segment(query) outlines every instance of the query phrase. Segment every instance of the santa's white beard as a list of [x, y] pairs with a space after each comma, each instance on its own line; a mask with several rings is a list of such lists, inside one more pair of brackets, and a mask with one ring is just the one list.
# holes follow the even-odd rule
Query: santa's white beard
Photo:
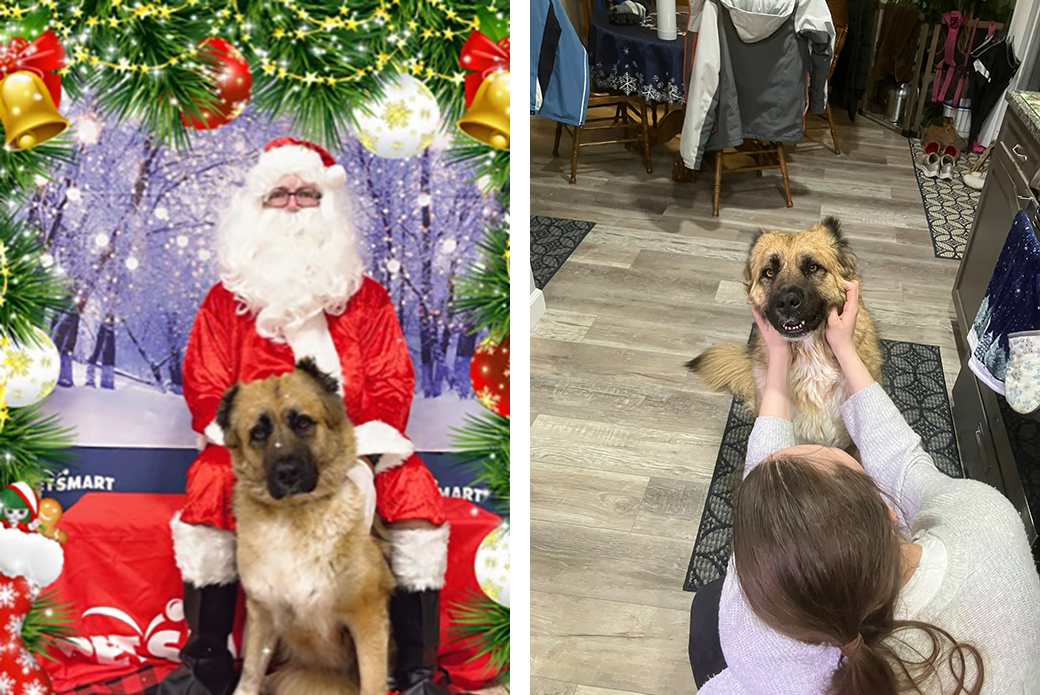
[[333, 194], [326, 193], [319, 207], [302, 209], [295, 212], [274, 208], [265, 208], [244, 192], [236, 197], [218, 228], [218, 246], [222, 284], [243, 303], [243, 310], [256, 314], [256, 327], [260, 335], [281, 342], [308, 319], [323, 311], [336, 315], [342, 313], [349, 299], [362, 283], [363, 265], [358, 253], [356, 236], [344, 206], [337, 204]]

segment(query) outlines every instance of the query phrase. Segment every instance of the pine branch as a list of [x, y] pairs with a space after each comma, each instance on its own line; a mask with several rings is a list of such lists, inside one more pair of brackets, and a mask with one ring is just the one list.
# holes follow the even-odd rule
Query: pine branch
[[458, 297], [455, 306], [456, 313], [463, 316], [467, 322], [474, 326], [474, 332], [486, 329], [490, 340], [500, 342], [509, 332], [510, 313], [509, 270], [506, 258], [508, 235], [505, 225], [488, 230], [487, 238], [477, 243], [481, 252], [481, 258], [470, 267], [469, 271], [459, 283]]
[[35, 656], [57, 661], [51, 654], [50, 649], [57, 641], [67, 639], [72, 636], [71, 621], [72, 604], [58, 603], [55, 591], [48, 591], [40, 596], [32, 605], [22, 626], [21, 637], [27, 649]]
[[510, 609], [494, 602], [475, 593], [466, 604], [455, 604], [453, 614], [453, 624], [464, 642], [478, 648], [474, 658], [489, 655], [488, 667], [490, 671], [496, 673], [508, 668], [510, 653]]
[[[66, 286], [43, 267], [40, 258], [45, 250], [37, 233], [26, 228], [23, 223], [5, 215], [0, 220], [0, 242], [4, 245], [8, 274], [6, 291], [0, 299], [0, 337], [7, 337], [21, 343], [35, 343], [34, 328], [46, 329], [49, 312], [65, 308], [68, 294]], [[0, 276], [0, 289], [4, 280]]]
[[36, 488], [52, 473], [71, 463], [74, 457], [70, 448], [73, 442], [72, 430], [61, 427], [57, 416], [42, 416], [39, 405], [22, 408], [14, 408], [9, 411], [11, 417], [0, 432], [0, 490], [15, 481], [23, 481]]
[[490, 491], [493, 506], [500, 511], [508, 512], [510, 496], [510, 419], [486, 410], [478, 416], [467, 416], [463, 428], [455, 430], [456, 454], [461, 458], [459, 465], [468, 465], [474, 470], [476, 483], [485, 485]]
[[37, 185], [37, 176], [51, 181], [50, 169], [58, 165], [70, 163], [73, 159], [74, 150], [64, 135], [24, 151], [0, 148], [0, 214], [11, 214], [28, 198], [29, 192]]

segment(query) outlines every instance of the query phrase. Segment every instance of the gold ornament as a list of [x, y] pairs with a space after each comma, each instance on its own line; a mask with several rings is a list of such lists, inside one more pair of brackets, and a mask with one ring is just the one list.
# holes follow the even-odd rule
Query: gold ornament
[[6, 135], [5, 146], [10, 149], [27, 150], [58, 135], [68, 128], [70, 122], [59, 113], [49, 92], [41, 78], [29, 71], [19, 71], [5, 77], [0, 84], [0, 115]]
[[468, 110], [457, 122], [458, 127], [469, 136], [479, 141], [501, 150], [509, 150], [510, 142], [510, 72], [505, 70], [496, 70], [486, 77], [478, 89]]

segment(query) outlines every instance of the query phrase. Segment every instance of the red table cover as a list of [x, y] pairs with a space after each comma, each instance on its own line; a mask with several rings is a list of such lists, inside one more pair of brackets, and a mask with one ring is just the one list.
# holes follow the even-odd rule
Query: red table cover
[[[181, 603], [182, 581], [174, 560], [169, 524], [174, 513], [183, 506], [183, 495], [94, 492], [86, 495], [66, 512], [59, 526], [69, 534], [65, 548], [65, 569], [53, 587], [58, 590], [60, 601], [72, 603], [74, 641], [53, 652], [58, 660], [45, 664], [58, 693], [75, 691], [90, 683], [90, 693], [128, 693], [136, 691], [126, 682], [152, 683], [174, 668], [179, 646], [187, 636]], [[489, 670], [486, 658], [473, 659], [476, 649], [456, 635], [449, 618], [455, 607], [480, 591], [474, 573], [474, 556], [481, 541], [502, 519], [463, 499], [444, 499], [451, 530], [446, 586], [441, 595], [441, 666], [448, 670], [455, 688], [478, 689], [496, 674]], [[240, 646], [244, 610], [238, 610], [235, 643]]]

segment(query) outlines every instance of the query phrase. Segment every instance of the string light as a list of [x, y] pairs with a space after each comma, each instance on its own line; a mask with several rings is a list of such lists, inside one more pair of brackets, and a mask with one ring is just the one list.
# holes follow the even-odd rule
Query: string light
[[[413, 18], [399, 26], [395, 22], [390, 7], [399, 3], [383, 0], [369, 16], [360, 19], [352, 14], [346, 2], [334, 13], [319, 17], [300, 7], [292, 0], [282, 0], [286, 15], [275, 15], [274, 23], [296, 22], [295, 29], [278, 26], [272, 32], [273, 39], [301, 41], [312, 35], [357, 31], [373, 23], [388, 32], [392, 51], [377, 56], [374, 66], [356, 68], [352, 74], [338, 76], [295, 73], [265, 57], [266, 52], [258, 50], [264, 74], [270, 77], [316, 85], [333, 85], [360, 80], [369, 74], [382, 71], [389, 65], [426, 79], [439, 79], [458, 85], [464, 81], [464, 72], [442, 73], [425, 64], [421, 57], [406, 57], [402, 55], [411, 37], [418, 36], [421, 41], [452, 40], [480, 27], [476, 16], [468, 19], [459, 14], [444, 0], [431, 0], [427, 6], [435, 9], [443, 20], [455, 27], [438, 30], [428, 27], [419, 30], [419, 24]], [[45, 28], [54, 30], [72, 49], [68, 64], [58, 72], [64, 76], [73, 65], [84, 65], [130, 74], [158, 74], [165, 68], [175, 66], [197, 56], [200, 50], [195, 46], [189, 46], [160, 63], [150, 64], [132, 62], [126, 57], [116, 58], [114, 46], [100, 54], [85, 47], [91, 28], [116, 28], [134, 23], [168, 21], [176, 14], [197, 6], [199, 0], [186, 0], [182, 4], [144, 3], [129, 6], [121, 0], [112, 0], [110, 14], [86, 14], [81, 7], [74, 8], [65, 19], [55, 16], [56, 3], [52, 0], [40, 0], [29, 4], [0, 3], [0, 18], [20, 19], [27, 14], [42, 8], [50, 12]], [[228, 0], [227, 6], [218, 11], [210, 27], [210, 35], [217, 35], [222, 28], [235, 28], [244, 42], [251, 44], [254, 27], [237, 8], [232, 0]], [[498, 9], [494, 0], [487, 6], [492, 12]], [[191, 20], [197, 20], [197, 14], [191, 14]]]

